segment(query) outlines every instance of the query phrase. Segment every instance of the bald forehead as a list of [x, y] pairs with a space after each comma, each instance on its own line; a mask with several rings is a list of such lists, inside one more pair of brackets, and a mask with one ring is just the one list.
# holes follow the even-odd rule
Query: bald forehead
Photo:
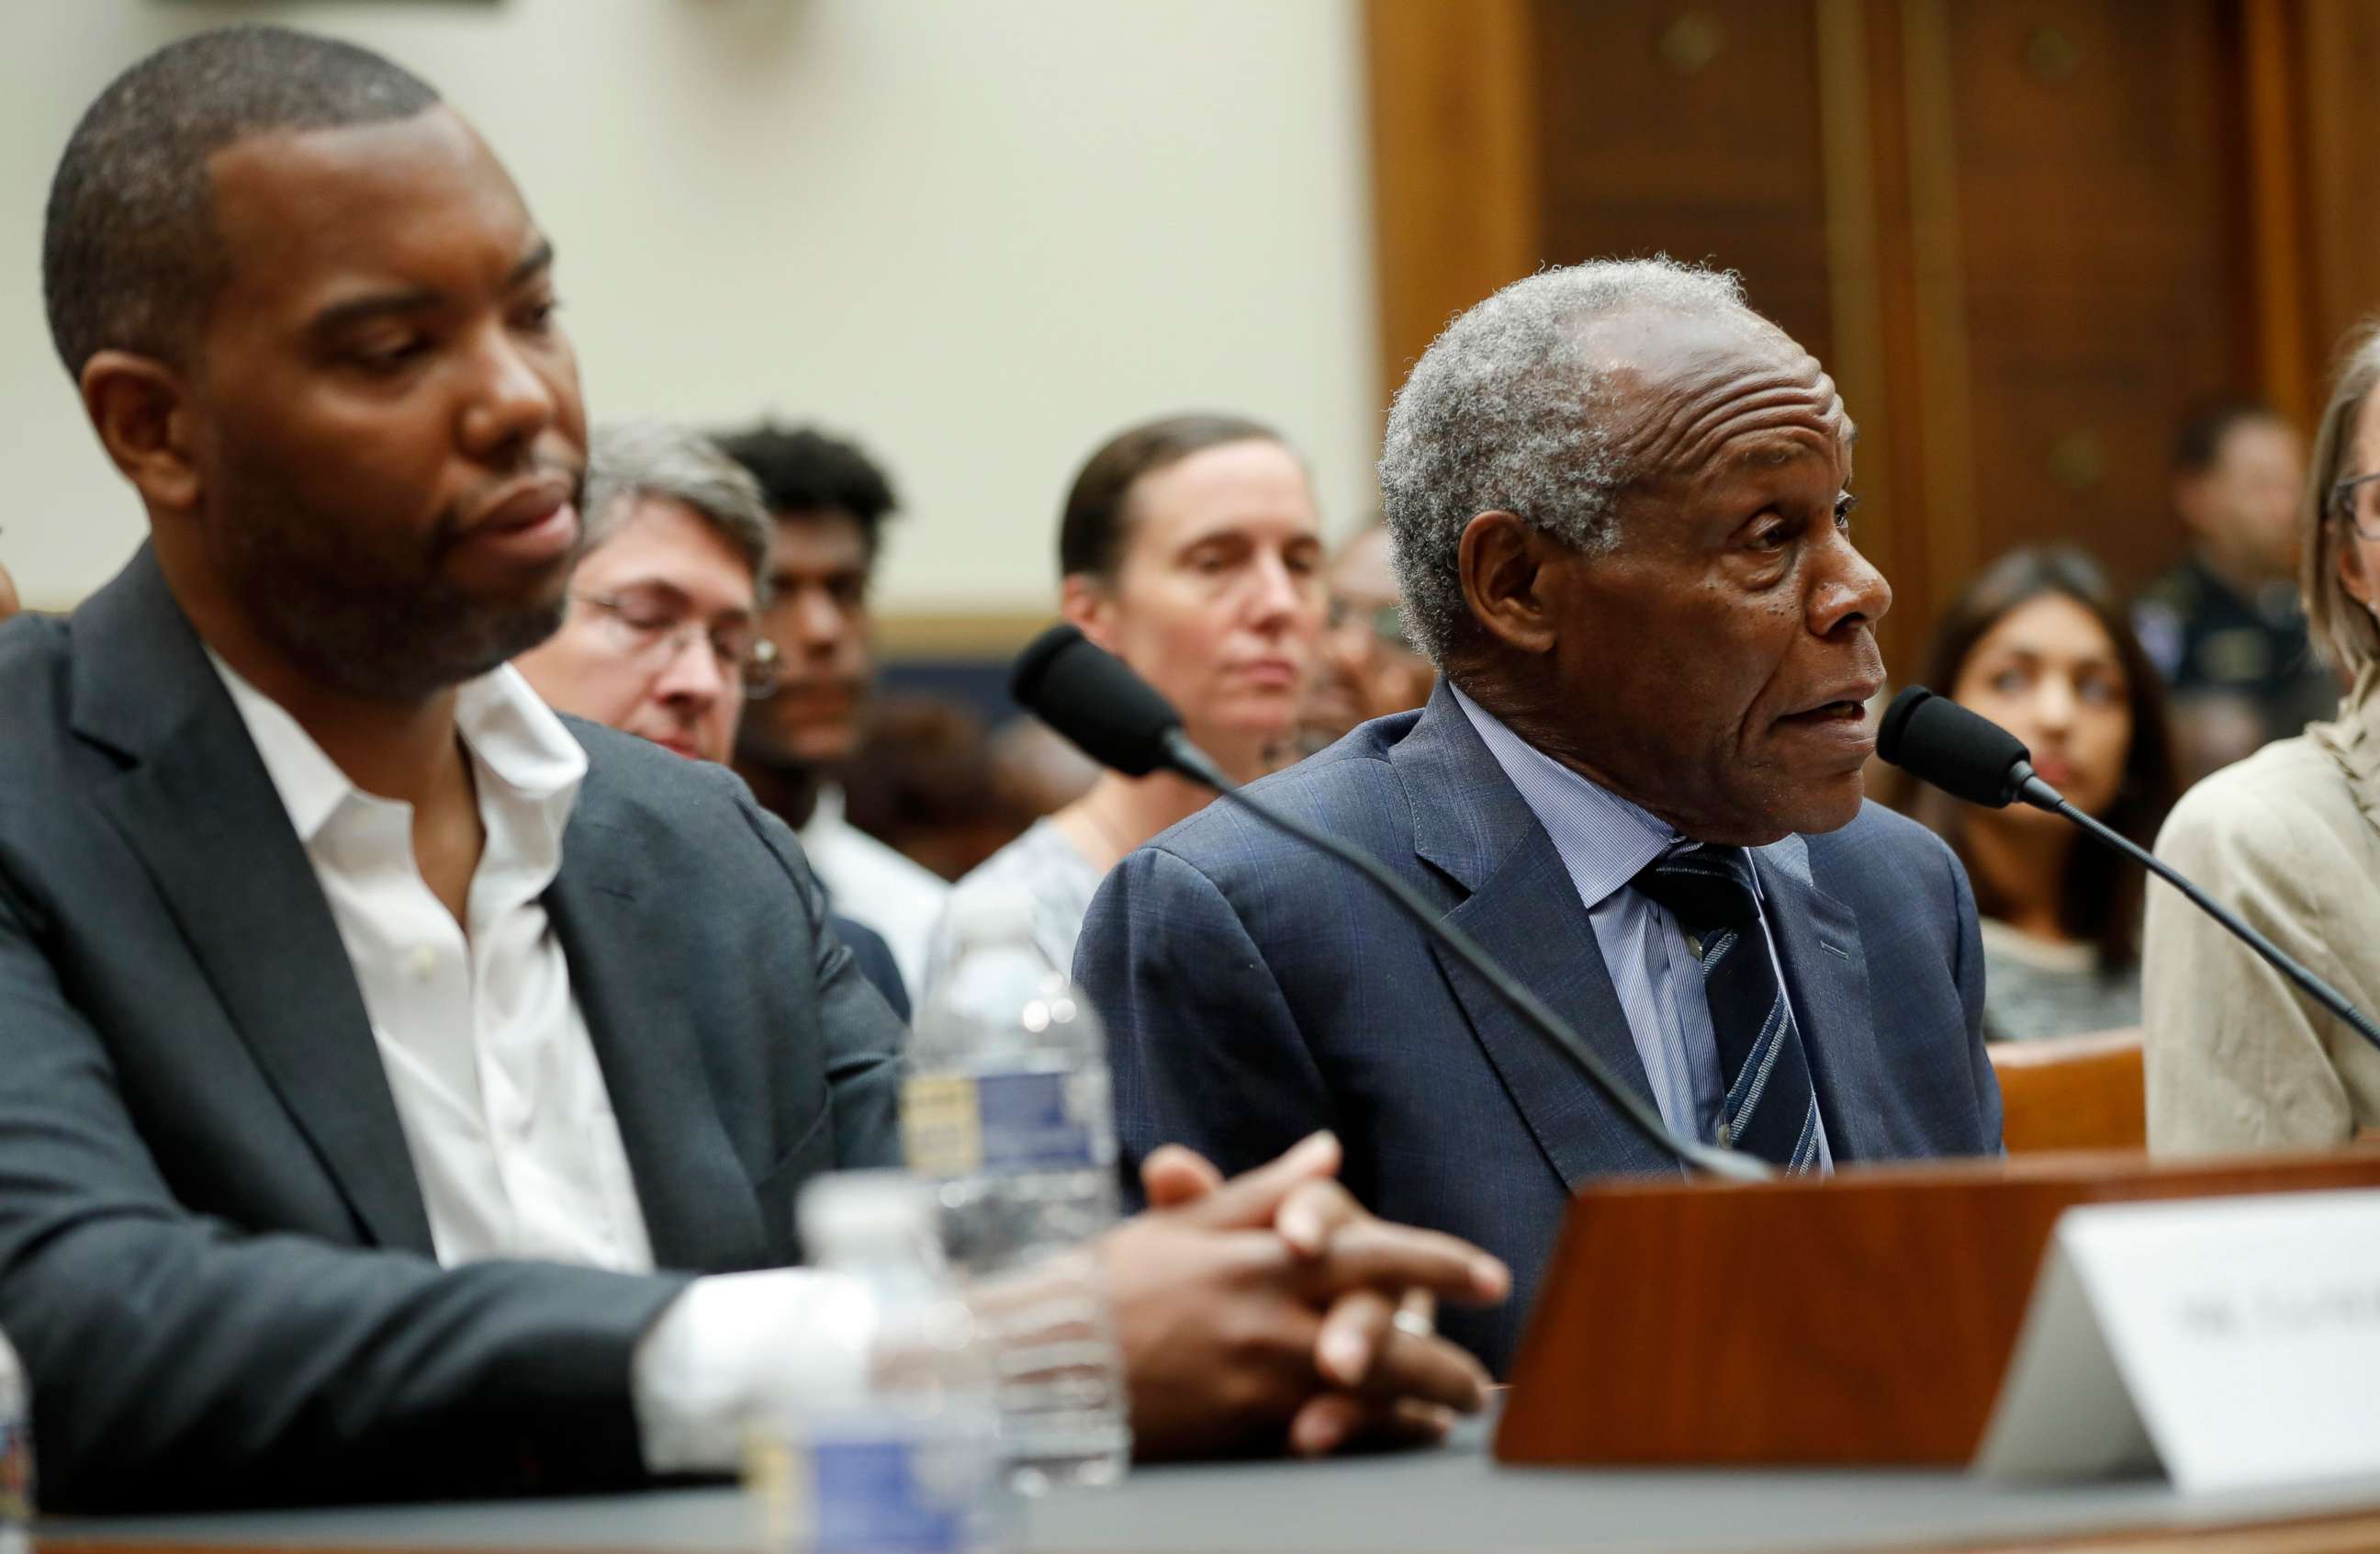
[[1641, 312], [1598, 322], [1587, 342], [1607, 382], [1616, 451], [1627, 467], [1651, 478], [1721, 466], [1770, 467], [1807, 456], [1846, 456], [1857, 435], [1832, 381], [1816, 359], [1770, 322], [1749, 312], [1692, 316]]

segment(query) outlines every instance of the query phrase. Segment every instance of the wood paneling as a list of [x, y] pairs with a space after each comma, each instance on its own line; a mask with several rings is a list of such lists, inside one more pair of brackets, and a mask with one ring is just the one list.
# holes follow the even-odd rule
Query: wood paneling
[[[2323, 373], [2329, 370], [2337, 343], [2353, 324], [2380, 308], [2380, 7], [2366, 0], [2301, 0], [2286, 8], [2296, 22], [2295, 95], [2302, 109], [2303, 192], [2310, 290], [2307, 305], [2310, 364]], [[2286, 0], [2244, 0], [2247, 4], [2283, 5]], [[2310, 403], [2320, 405], [2319, 387]]]
[[2170, 431], [2193, 398], [2259, 387], [2287, 407], [2313, 407], [2335, 338], [2380, 295], [2380, 6], [2366, 0], [1498, 0], [1480, 7], [1423, 0], [1375, 0], [1374, 101], [1407, 108], [1376, 132], [1388, 386], [1444, 317], [1538, 263], [1660, 251], [1738, 269], [1755, 304], [1828, 361], [1861, 425], [1862, 540], [1897, 589], [1884, 637], [1889, 662], [1907, 662], [1940, 605], [1989, 557], [2017, 543], [2065, 540], [2095, 550], [2128, 583], [2169, 561], [2181, 542], [2164, 497]]
[[1536, 7], [1537, 62], [1542, 83], [1543, 259], [1557, 262], [1659, 252], [1739, 270], [1758, 307], [1824, 358], [1832, 343], [1822, 122], [1815, 91], [1778, 91], [1779, 81], [1816, 82], [1820, 58], [1815, 9], [1809, 0], [1707, 0], [1688, 6], [1641, 0], [1549, 0]]
[[1950, 167], [1959, 202], [1973, 491], [1946, 495], [1945, 517], [1969, 512], [1976, 562], [2017, 543], [2082, 540], [2126, 579], [2138, 579], [2170, 559], [2177, 539], [2166, 512], [2166, 460], [2172, 428], [2194, 397], [2257, 382], [2249, 322], [2251, 213], [2246, 193], [2240, 33], [2232, 0], [2162, 0], [2149, 27], [2138, 0], [1933, 0], [1944, 14]]
[[1450, 317], [1537, 267], [1543, 248], [1539, 226], [1538, 94], [1528, 0], [1372, 0], [1366, 14], [1366, 41], [1378, 259], [1383, 377], [1390, 392]]

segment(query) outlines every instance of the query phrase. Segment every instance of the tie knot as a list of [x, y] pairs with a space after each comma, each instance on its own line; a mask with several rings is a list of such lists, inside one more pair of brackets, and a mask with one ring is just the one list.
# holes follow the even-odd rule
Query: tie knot
[[1687, 843], [1675, 844], [1636, 874], [1631, 882], [1636, 890], [1670, 912], [1684, 930], [1697, 936], [1746, 926], [1756, 919], [1757, 912], [1746, 856], [1741, 847]]

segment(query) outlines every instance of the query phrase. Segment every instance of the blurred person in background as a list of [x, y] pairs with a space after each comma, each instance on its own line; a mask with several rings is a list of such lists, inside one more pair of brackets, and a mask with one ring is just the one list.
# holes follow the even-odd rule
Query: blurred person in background
[[[1164, 418], [1124, 430], [1094, 453], [1076, 476], [1063, 507], [1059, 538], [1062, 613], [1091, 640], [1128, 662], [1181, 712], [1188, 736], [1242, 783], [1265, 773], [1294, 729], [1324, 613], [1323, 549], [1305, 467], [1272, 429], [1235, 416], [1195, 414]], [[1034, 825], [959, 883], [956, 892], [1014, 891], [1032, 901], [1035, 942], [1060, 970], [1070, 970], [1080, 923], [1102, 878], [1125, 854], [1207, 804], [1208, 789], [1166, 772], [1135, 780], [1108, 771], [1078, 800]], [[936, 931], [926, 980], [929, 991], [955, 950], [948, 915]]]
[[2193, 409], [2178, 431], [2171, 465], [2171, 503], [2191, 540], [2185, 560], [2143, 589], [2131, 612], [2137, 637], [2172, 689], [2178, 749], [2185, 782], [2237, 759], [2267, 741], [2292, 735], [2336, 706], [2339, 687], [2313, 655], [2296, 579], [2299, 541], [2298, 510], [2306, 459], [2299, 428], [2261, 399], [2233, 396], [2209, 401]]
[[0, 566], [0, 621], [5, 621], [20, 612], [21, 602], [14, 581], [5, 566]]
[[[638, 735], [688, 759], [725, 763], [747, 698], [769, 695], [778, 679], [775, 649], [758, 630], [759, 589], [773, 530], [752, 476], [698, 432], [658, 422], [641, 421], [599, 427], [591, 436], [579, 560], [572, 577], [567, 612], [556, 635], [513, 661], [534, 690], [556, 710]], [[905, 1023], [911, 1014], [907, 991], [883, 938], [845, 916], [830, 920], [866, 976]]]
[[[2162, 682], [2128, 627], [2111, 585], [2095, 563], [2071, 548], [2016, 550], [1987, 567], [1944, 613], [1928, 651], [1923, 683], [2007, 728], [2027, 745], [2037, 771], [2082, 810], [2145, 846], [2153, 840], [2176, 791]], [[2029, 1039], [2137, 1026], [2141, 1019], [2140, 947], [2145, 872], [2082, 837], [2069, 821], [2027, 807], [1981, 808], [1903, 778], [1911, 812], [1945, 838], [1965, 867], [1975, 894], [1986, 970], [1985, 1036], [1992, 1040]]]
[[[2351, 685], [2333, 721], [2315, 724], [2204, 779], [2182, 797], [2157, 840], [2157, 853], [2365, 1011], [2380, 1007], [2380, 325], [2366, 324], [2349, 339], [2338, 377], [2318, 425], [2301, 517], [2301, 595], [2313, 642]], [[2380, 1053], [2173, 892], [2155, 891], [2150, 897], [2145, 942], [2147, 1128], [2153, 1152], [2186, 1154], [2338, 1145], [2380, 1121]]]
[[1321, 637], [1306, 705], [1301, 717], [1300, 742], [1305, 753], [1320, 750], [1364, 721], [1425, 706], [1435, 683], [1435, 672], [1426, 656], [1415, 650], [1405, 635], [1386, 526], [1376, 523], [1351, 540], [1330, 567], [1327, 628]]
[[1083, 796], [1099, 777], [1102, 769], [1087, 754], [1030, 713], [1020, 713], [999, 725], [990, 736], [989, 756], [993, 781], [1006, 806], [1025, 824], [1054, 813]]
[[844, 771], [848, 820], [947, 880], [956, 880], [1014, 838], [1033, 817], [1017, 815], [995, 782], [987, 733], [979, 717], [967, 708], [936, 696], [889, 698], [873, 719], [862, 747]]
[[760, 629], [777, 650], [778, 685], [752, 707], [736, 741], [734, 764], [761, 804], [795, 829], [814, 868], [839, 912], [871, 928], [890, 943], [905, 981], [914, 992], [922, 985], [928, 940], [950, 888], [947, 881], [849, 822], [840, 774], [860, 747], [874, 684], [869, 593], [884, 522], [898, 505], [888, 476], [860, 447], [811, 428], [786, 429], [764, 422], [718, 438], [720, 447], [754, 475], [775, 526]]

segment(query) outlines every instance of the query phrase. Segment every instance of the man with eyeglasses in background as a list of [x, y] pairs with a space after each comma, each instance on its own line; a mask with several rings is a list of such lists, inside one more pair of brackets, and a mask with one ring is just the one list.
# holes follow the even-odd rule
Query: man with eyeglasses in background
[[[513, 662], [532, 686], [553, 708], [647, 739], [688, 759], [724, 763], [732, 751], [747, 699], [766, 698], [779, 685], [781, 660], [758, 625], [773, 527], [753, 477], [698, 432], [656, 421], [631, 421], [597, 428], [591, 438], [584, 517], [585, 550], [571, 581], [567, 614], [556, 634]], [[844, 916], [832, 922], [867, 976], [905, 1022], [912, 1007], [892, 954], [881, 936]]]

